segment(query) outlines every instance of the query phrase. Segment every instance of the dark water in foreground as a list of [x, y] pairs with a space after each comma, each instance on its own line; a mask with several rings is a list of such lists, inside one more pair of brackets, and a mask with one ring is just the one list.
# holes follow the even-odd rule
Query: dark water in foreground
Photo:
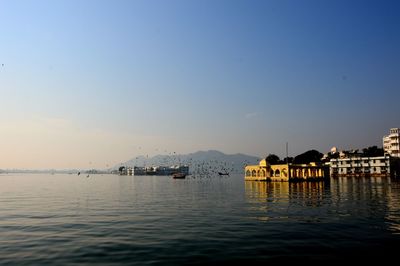
[[139, 177], [104, 175], [94, 175], [90, 177], [71, 175], [0, 175], [0, 264], [13, 265], [32, 264], [36, 265], [95, 264], [111, 265], [128, 264], [142, 265], [147, 264], [173, 265], [194, 264], [214, 264], [299, 261], [297, 262], [324, 262], [356, 260], [381, 261], [396, 257], [400, 244], [400, 183], [384, 179], [333, 179], [329, 182], [307, 183], [270, 183], [244, 182], [242, 176], [224, 178], [175, 180], [168, 177]]

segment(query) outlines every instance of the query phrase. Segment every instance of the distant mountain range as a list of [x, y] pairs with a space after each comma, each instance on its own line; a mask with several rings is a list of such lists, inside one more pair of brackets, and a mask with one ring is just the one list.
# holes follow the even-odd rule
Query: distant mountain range
[[213, 150], [209, 150], [207, 151], [198, 151], [193, 153], [187, 154], [157, 155], [152, 157], [142, 156], [135, 157], [128, 161], [116, 165], [110, 169], [94, 169], [90, 170], [88, 169], [84, 170], [72, 169], [44, 169], [40, 170], [18, 169], [0, 169], [0, 174], [15, 173], [66, 173], [70, 174], [79, 172], [92, 173], [108, 173], [117, 170], [121, 166], [129, 167], [140, 166], [138, 167], [147, 166], [163, 166], [184, 165], [188, 165], [190, 173], [195, 174], [200, 174], [211, 175], [219, 173], [217, 172], [240, 173], [244, 173], [244, 166], [250, 164], [258, 164], [260, 158], [239, 153], [237, 154], [225, 154], [219, 151]]
[[257, 164], [261, 160], [257, 157], [239, 153], [237, 154], [225, 154], [219, 151], [213, 150], [209, 150], [207, 151], [198, 151], [194, 153], [186, 154], [158, 155], [151, 157], [139, 156], [130, 160], [115, 166], [113, 169], [117, 169], [121, 166], [129, 167], [140, 166], [138, 167], [147, 166], [161, 166], [184, 165], [189, 165], [190, 173], [216, 172], [243, 173], [245, 164]]

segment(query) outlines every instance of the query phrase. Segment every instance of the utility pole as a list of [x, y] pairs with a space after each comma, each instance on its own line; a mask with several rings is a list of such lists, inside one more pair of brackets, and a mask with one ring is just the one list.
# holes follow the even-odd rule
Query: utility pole
[[288, 142], [286, 142], [286, 163], [289, 164], [288, 159]]

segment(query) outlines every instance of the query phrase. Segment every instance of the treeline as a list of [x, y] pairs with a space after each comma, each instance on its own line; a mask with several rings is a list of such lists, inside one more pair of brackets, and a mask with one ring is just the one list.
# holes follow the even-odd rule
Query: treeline
[[321, 162], [321, 160], [323, 156], [323, 154], [318, 151], [314, 150], [310, 150], [306, 152], [301, 154], [294, 157], [291, 157], [285, 158], [281, 160], [277, 155], [273, 154], [269, 154], [266, 158], [267, 161], [271, 164], [284, 164], [288, 163], [299, 164], [306, 164], [312, 162]]
[[265, 159], [271, 164], [284, 164], [288, 163], [299, 164], [307, 164], [313, 162], [319, 163], [329, 161], [330, 159], [334, 159], [339, 158], [340, 154], [342, 153], [347, 156], [371, 157], [383, 156], [384, 152], [383, 148], [379, 148], [376, 146], [372, 146], [362, 149], [361, 151], [357, 149], [357, 150], [337, 152], [329, 152], [324, 158], [324, 154], [316, 150], [312, 149], [294, 157], [290, 157], [282, 159], [280, 159], [277, 155], [273, 154], [269, 154]]

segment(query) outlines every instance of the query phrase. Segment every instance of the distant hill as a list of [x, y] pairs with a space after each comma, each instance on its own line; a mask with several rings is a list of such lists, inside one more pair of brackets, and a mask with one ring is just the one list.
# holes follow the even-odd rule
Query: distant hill
[[218, 172], [243, 173], [245, 164], [257, 164], [261, 160], [257, 157], [239, 153], [237, 154], [225, 154], [219, 151], [213, 150], [209, 150], [207, 151], [198, 151], [194, 153], [186, 154], [158, 155], [151, 157], [139, 156], [119, 165], [115, 166], [114, 169], [118, 169], [118, 167], [122, 165], [127, 167], [142, 166], [159, 166], [184, 165], [189, 165], [190, 172], [193, 174], [213, 174]]

